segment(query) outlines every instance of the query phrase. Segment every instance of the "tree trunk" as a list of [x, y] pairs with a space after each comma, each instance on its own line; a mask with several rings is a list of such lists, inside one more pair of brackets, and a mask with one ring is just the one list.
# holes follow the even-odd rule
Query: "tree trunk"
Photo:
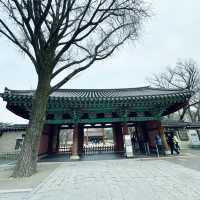
[[14, 171], [12, 175], [14, 177], [27, 177], [33, 175], [37, 170], [37, 165], [38, 155], [40, 140], [43, 129], [44, 124], [45, 122], [48, 100], [50, 88], [50, 74], [46, 73], [44, 76], [40, 76], [39, 80], [38, 81], [38, 85], [32, 100], [32, 110], [30, 115], [29, 124], [19, 157], [18, 157], [16, 165]]

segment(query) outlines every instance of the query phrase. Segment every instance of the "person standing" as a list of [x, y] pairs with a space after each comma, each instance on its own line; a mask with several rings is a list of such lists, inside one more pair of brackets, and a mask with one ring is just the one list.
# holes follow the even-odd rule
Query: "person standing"
[[162, 152], [162, 141], [160, 136], [158, 135], [156, 135], [155, 139], [157, 147], [158, 147], [158, 151], [161, 152]]
[[131, 140], [134, 151], [136, 147], [136, 139], [134, 134], [133, 133]]
[[180, 152], [180, 148], [178, 142], [179, 142], [177, 136], [175, 134], [173, 137], [174, 147], [175, 151], [178, 152], [177, 154], [181, 153]]
[[175, 150], [178, 155], [179, 153], [178, 149], [175, 148], [174, 136], [173, 132], [172, 134], [168, 135], [168, 140], [167, 141], [171, 151], [171, 155], [173, 155], [173, 153]]

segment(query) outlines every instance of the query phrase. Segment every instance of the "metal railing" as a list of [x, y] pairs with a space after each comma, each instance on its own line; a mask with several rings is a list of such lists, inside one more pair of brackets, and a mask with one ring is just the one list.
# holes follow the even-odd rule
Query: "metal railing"
[[0, 159], [7, 160], [16, 160], [20, 152], [18, 151], [14, 151], [16, 152], [1, 152], [0, 155]]
[[95, 144], [97, 145], [87, 146], [85, 145], [83, 148], [82, 154], [83, 153], [85, 155], [95, 154], [106, 153], [113, 153], [114, 151], [114, 144], [106, 145], [101, 145]]
[[[117, 151], [114, 144], [105, 144], [107, 145], [99, 144], [94, 144], [90, 145], [84, 145], [82, 149], [79, 153], [81, 155], [90, 155], [112, 153], [124, 153], [124, 151]], [[143, 143], [142, 145], [142, 149], [139, 149], [139, 146], [134, 148], [133, 149], [133, 153], [137, 155], [155, 156], [160, 157], [161, 154], [163, 154], [162, 149], [160, 149], [157, 145], [154, 147], [150, 147], [148, 143]], [[59, 147], [59, 153], [62, 153], [67, 154], [70, 156], [72, 152], [72, 146], [63, 146]]]
[[69, 155], [71, 155], [71, 147], [67, 146], [61, 146], [63, 147], [59, 147], [59, 153], [63, 154], [62, 153]]
[[155, 146], [150, 148], [148, 143], [146, 143], [144, 144], [145, 148], [145, 152], [147, 156], [148, 155], [149, 156], [154, 154], [155, 155], [156, 155], [159, 159], [160, 155], [165, 155], [163, 150], [163, 146], [162, 145], [160, 146], [159, 147], [156, 143]]
[[159, 157], [161, 156], [159, 155], [164, 155], [163, 146], [158, 146], [156, 143], [154, 147], [150, 146], [152, 147], [150, 147], [148, 142], [147, 142], [145, 143], [140, 144], [140, 146], [138, 145], [134, 145], [133, 150], [133, 152], [137, 154], [137, 155], [139, 154], [143, 155], [141, 154], [148, 156], [154, 156], [152, 155]]

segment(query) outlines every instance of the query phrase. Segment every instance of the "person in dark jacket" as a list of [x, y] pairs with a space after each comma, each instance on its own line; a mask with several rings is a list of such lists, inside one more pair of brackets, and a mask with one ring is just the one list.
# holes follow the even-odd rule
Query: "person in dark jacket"
[[174, 134], [170, 134], [169, 136], [168, 134], [168, 140], [167, 141], [171, 151], [171, 155], [173, 155], [174, 150], [178, 155], [179, 153], [178, 149], [175, 148], [174, 138]]

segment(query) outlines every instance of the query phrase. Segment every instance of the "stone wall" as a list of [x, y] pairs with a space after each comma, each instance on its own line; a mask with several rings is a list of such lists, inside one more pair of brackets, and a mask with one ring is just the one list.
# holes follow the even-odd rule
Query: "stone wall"
[[19, 151], [19, 149], [15, 149], [17, 139], [22, 139], [22, 135], [25, 134], [25, 131], [5, 131], [5, 133], [4, 131], [0, 137], [0, 153], [10, 153], [14, 152]]

